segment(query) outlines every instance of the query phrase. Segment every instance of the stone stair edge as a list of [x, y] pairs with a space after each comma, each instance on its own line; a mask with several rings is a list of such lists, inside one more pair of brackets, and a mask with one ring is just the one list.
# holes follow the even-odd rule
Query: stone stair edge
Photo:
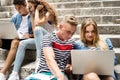
[[[100, 34], [101, 37], [106, 38], [120, 38], [120, 35], [118, 34]], [[81, 35], [75, 34], [74, 34], [72, 38], [79, 39], [79, 36]]]
[[[116, 23], [118, 24], [109, 23], [111, 24], [106, 23], [108, 24], [98, 24], [98, 28], [100, 26], [107, 26], [105, 27], [110, 26], [120, 26], [120, 24]], [[0, 18], [0, 21], [4, 20], [2, 21], [6, 20], [4, 21], [8, 21], [12, 18]], [[81, 26], [81, 24], [78, 24], [78, 26]]]
[[[67, 8], [63, 7], [65, 8], [56, 8], [55, 7], [56, 11], [67, 10], [67, 11], [72, 10], [83, 10], [86, 9], [84, 10], [92, 9], [90, 10], [94, 9], [92, 10], [104, 9], [102, 10], [109, 9], [118, 9], [119, 11], [120, 7], [81, 7], [83, 8], [79, 7], [80, 8], [76, 7], [72, 8]], [[6, 8], [12, 7], [11, 8], [13, 7], [14, 9], [14, 6], [10, 7], [12, 6], [6, 6]], [[2, 13], [6, 12], [10, 12], [8, 11], [3, 11], [5, 12], [1, 11], [0, 10], [1, 13], [4, 12]]]
[[[114, 16], [112, 17], [116, 16], [120, 16], [120, 15], [110, 15], [106, 14], [108, 15], [104, 15], [100, 14], [102, 15], [84, 15], [78, 16], [80, 15], [74, 15], [77, 17], [99, 17], [104, 16], [102, 17], [107, 16]], [[63, 16], [58, 16], [58, 18], [63, 18]], [[72, 13], [71, 12], [71, 14], [72, 14]]]
[[91, 10], [94, 9], [94, 10], [97, 9], [119, 9], [120, 7], [88, 7], [82, 8], [84, 7], [80, 8], [82, 7], [77, 8], [79, 7], [74, 8], [76, 7], [72, 8], [59, 8], [55, 10], [78, 10], [91, 9]]
[[105, 2], [112, 1], [110, 2], [120, 1], [120, 0], [92, 0], [94, 1], [88, 0], [90, 1], [86, 0], [88, 1], [84, 0], [79, 1], [81, 0], [77, 1], [79, 0], [75, 1], [71, 1], [67, 2], [66, 1], [56, 2], [50, 2], [50, 4], [61, 4], [74, 3], [81, 3], [88, 2], [86, 3], [93, 2], [101, 2], [99, 3], [103, 2]]
[[[120, 26], [120, 24], [116, 23], [118, 24], [109, 23], [111, 24], [106, 23], [108, 24], [98, 24], [98, 28], [100, 26]], [[9, 18], [0, 18], [0, 22], [2, 20], [4, 20], [7, 21], [5, 20], [9, 21], [11, 19]], [[81, 26], [81, 24], [77, 25], [80, 26]]]
[[[67, 2], [67, 0], [66, 1], [64, 0], [53, 0], [55, 1], [51, 0], [53, 1], [47, 0], [45, 0], [51, 3], [63, 3]], [[101, 2], [106, 1], [104, 2], [110, 1], [114, 1], [112, 0], [91, 0], [93, 1], [90, 0], [90, 3], [91, 2]], [[71, 0], [71, 1], [68, 2], [88, 2], [89, 0]], [[120, 1], [118, 0], [113, 0], [116, 1]]]

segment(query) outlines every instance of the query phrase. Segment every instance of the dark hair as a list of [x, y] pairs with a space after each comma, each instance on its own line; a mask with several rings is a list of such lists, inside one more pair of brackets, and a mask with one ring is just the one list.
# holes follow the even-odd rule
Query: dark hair
[[13, 4], [16, 5], [26, 5], [26, 0], [13, 0]]

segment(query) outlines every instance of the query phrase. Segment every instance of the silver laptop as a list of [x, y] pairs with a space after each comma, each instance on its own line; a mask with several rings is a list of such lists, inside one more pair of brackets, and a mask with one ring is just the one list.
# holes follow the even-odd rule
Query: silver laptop
[[11, 22], [0, 22], [0, 37], [3, 39], [10, 39], [19, 38], [17, 31], [14, 24]]
[[99, 75], [113, 75], [114, 71], [114, 51], [110, 50], [106, 51], [96, 50], [71, 50], [72, 68], [73, 66], [73, 74], [85, 74], [90, 72], [94, 72], [98, 74]]

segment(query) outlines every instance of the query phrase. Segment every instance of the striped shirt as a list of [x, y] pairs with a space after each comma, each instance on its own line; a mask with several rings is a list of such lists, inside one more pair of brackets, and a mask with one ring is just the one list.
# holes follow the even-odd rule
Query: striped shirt
[[[48, 35], [45, 35], [43, 39], [42, 46], [43, 47], [52, 47], [55, 54], [55, 59], [57, 63], [59, 68], [63, 71], [63, 70], [65, 67], [68, 61], [68, 59], [70, 56], [70, 52], [73, 47], [72, 45], [74, 41], [75, 40], [70, 39], [66, 41], [61, 41], [57, 36], [55, 32], [52, 33]], [[39, 65], [38, 72], [51, 72], [48, 67], [46, 63], [45, 58], [43, 54], [43, 51], [42, 51], [40, 64]]]

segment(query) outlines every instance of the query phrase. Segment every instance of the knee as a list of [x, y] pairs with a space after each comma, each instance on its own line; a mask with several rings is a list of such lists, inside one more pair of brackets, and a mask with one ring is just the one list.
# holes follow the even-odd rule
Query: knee
[[40, 32], [41, 30], [42, 32], [42, 27], [39, 26], [34, 28], [34, 33], [36, 34]]
[[25, 41], [24, 43], [24, 40], [19, 42], [19, 47], [23, 47], [27, 45]]
[[11, 44], [11, 47], [17, 47], [19, 44], [19, 40], [18, 39], [14, 39]]
[[83, 78], [83, 80], [100, 80], [97, 74], [93, 72], [90, 73], [86, 74], [85, 74]]

